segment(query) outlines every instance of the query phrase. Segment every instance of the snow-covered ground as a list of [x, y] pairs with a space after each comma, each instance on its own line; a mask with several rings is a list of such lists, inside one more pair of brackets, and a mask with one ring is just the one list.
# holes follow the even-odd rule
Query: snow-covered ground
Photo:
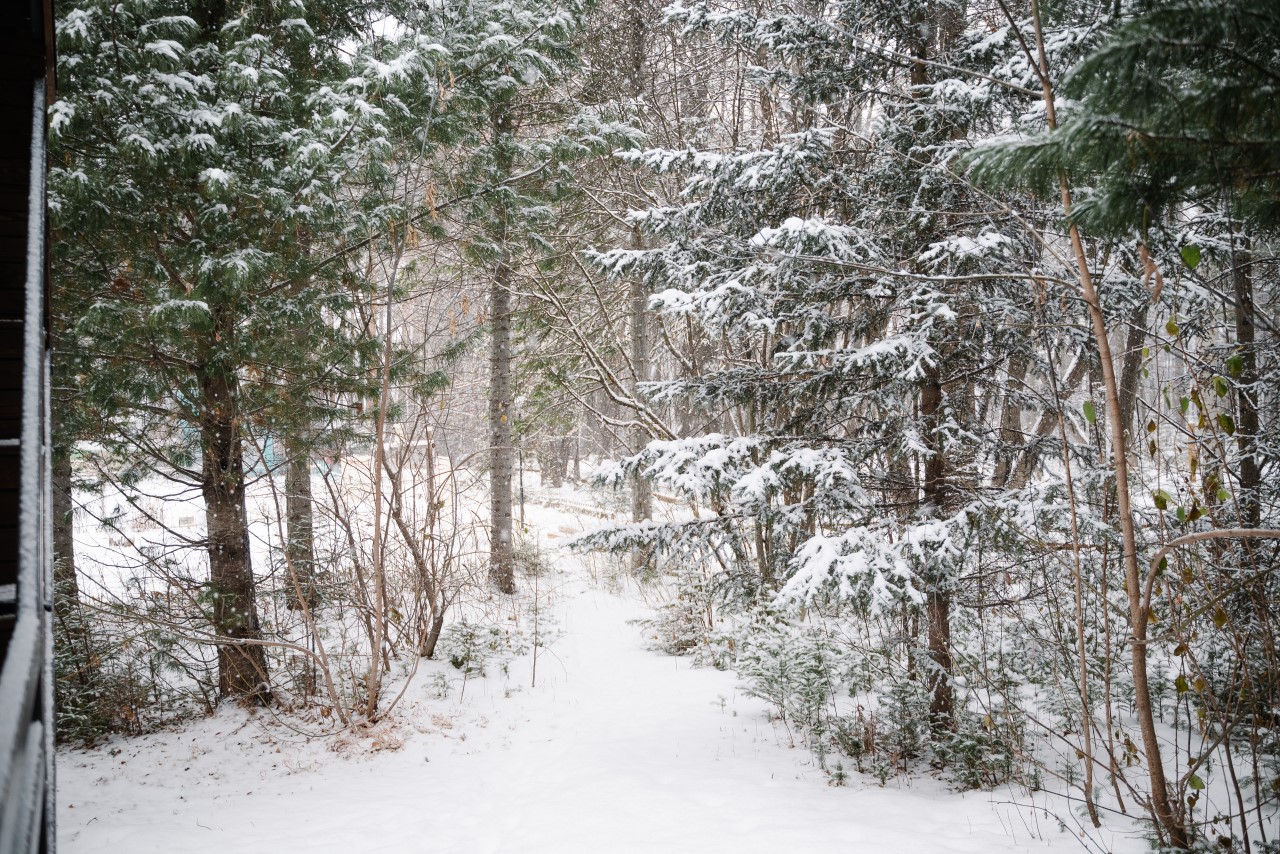
[[[359, 738], [307, 738], [294, 718], [224, 706], [218, 715], [174, 731], [58, 754], [59, 850], [73, 854], [204, 854], [296, 854], [551, 852], [733, 852], [1058, 852], [1147, 850], [1138, 837], [1104, 833], [1085, 843], [1068, 805], [1050, 800], [1033, 809], [1024, 793], [1009, 790], [956, 794], [928, 776], [879, 784], [854, 773], [844, 787], [833, 787], [805, 748], [792, 747], [786, 729], [771, 721], [764, 703], [741, 694], [735, 676], [646, 650], [641, 629], [628, 621], [646, 614], [642, 593], [631, 586], [605, 585], [583, 560], [555, 549], [580, 522], [560, 510], [531, 508], [530, 520], [555, 569], [539, 581], [543, 629], [556, 637], [538, 656], [536, 687], [532, 687], [530, 654], [466, 680], [447, 663], [424, 662], [390, 722]], [[1043, 806], [1065, 818], [1066, 830]]]

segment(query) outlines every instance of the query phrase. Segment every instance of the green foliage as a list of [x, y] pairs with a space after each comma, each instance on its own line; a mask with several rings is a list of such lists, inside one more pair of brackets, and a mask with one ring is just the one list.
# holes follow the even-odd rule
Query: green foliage
[[964, 715], [958, 720], [957, 730], [939, 738], [934, 746], [935, 753], [946, 768], [953, 785], [961, 791], [973, 789], [989, 789], [1007, 782], [1014, 778], [1017, 765], [1014, 746], [1007, 743], [995, 729], [988, 716]]
[[795, 627], [777, 623], [752, 624], [743, 636], [736, 663], [737, 673], [747, 681], [747, 693], [770, 703], [783, 721], [822, 735], [827, 729], [838, 672], [837, 651], [829, 635], [822, 627]]
[[504, 671], [510, 658], [520, 655], [527, 651], [526, 639], [519, 633], [505, 630], [499, 627], [462, 620], [444, 627], [437, 645], [436, 656], [445, 659], [467, 676], [484, 677], [490, 663], [497, 662]]
[[653, 617], [639, 622], [651, 640], [651, 648], [672, 655], [691, 655], [697, 663], [723, 668], [732, 661], [733, 645], [724, 635], [714, 617], [724, 599], [706, 568], [692, 563], [672, 563], [670, 575], [665, 579], [667, 596], [657, 607]]
[[[370, 285], [359, 273], [329, 259], [350, 236], [380, 225], [392, 213], [376, 196], [390, 176], [384, 162], [390, 153], [388, 115], [403, 109], [366, 51], [349, 63], [337, 46], [353, 36], [370, 8], [318, 3], [286, 13], [266, 5], [251, 5], [239, 11], [181, 0], [78, 1], [61, 7], [57, 26], [60, 99], [50, 107], [49, 209], [53, 237], [53, 302], [58, 384], [70, 405], [65, 431], [106, 442], [128, 461], [186, 474], [200, 467], [201, 427], [222, 421], [278, 435], [296, 428], [341, 428], [350, 414], [340, 397], [364, 389], [376, 344], [351, 315]], [[367, 189], [358, 199], [348, 191], [354, 179]]]
[[447, 659], [453, 666], [469, 676], [484, 676], [487, 662], [498, 649], [503, 633], [496, 627], [476, 624], [464, 620], [447, 626], [442, 632], [437, 647], [437, 656]]
[[[1280, 76], [1280, 7], [1254, 0], [1177, 0], [1125, 6], [1134, 12], [1106, 29], [1102, 41], [1072, 68], [1061, 91], [1069, 99], [1058, 130], [980, 149], [973, 160], [977, 177], [994, 182], [1025, 183], [1048, 195], [1055, 191], [1059, 174], [1066, 174], [1075, 185], [1092, 187], [1077, 203], [1072, 216], [1093, 231], [1115, 233], [1148, 229], [1178, 205], [1193, 202], [1217, 206], [1225, 195], [1235, 215], [1266, 230], [1280, 224], [1280, 112], [1274, 109], [1275, 82]], [[1182, 257], [1193, 270], [1199, 262], [1199, 248], [1187, 246]]]

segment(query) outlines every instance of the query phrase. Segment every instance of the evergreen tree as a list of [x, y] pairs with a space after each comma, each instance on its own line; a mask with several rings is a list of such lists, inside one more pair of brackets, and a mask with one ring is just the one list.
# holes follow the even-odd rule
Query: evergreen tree
[[655, 170], [688, 175], [683, 203], [647, 211], [636, 220], [662, 244], [653, 250], [618, 249], [596, 257], [610, 273], [642, 276], [661, 312], [691, 317], [731, 346], [725, 368], [690, 380], [651, 385], [653, 400], [690, 399], [707, 412], [732, 412], [735, 430], [651, 445], [627, 465], [709, 502], [717, 517], [691, 526], [633, 529], [625, 536], [680, 549], [699, 539], [737, 568], [753, 566], [744, 593], [779, 592], [784, 599], [833, 598], [862, 607], [902, 608], [924, 617], [932, 722], [940, 734], [954, 727], [950, 602], [960, 582], [976, 519], [988, 513], [977, 491], [994, 447], [981, 422], [982, 386], [1013, 351], [1025, 350], [1026, 284], [1019, 271], [1033, 248], [1025, 234], [949, 173], [951, 159], [966, 146], [973, 121], [992, 120], [1003, 90], [941, 71], [972, 59], [980, 39], [952, 4], [916, 4], [904, 14], [896, 4], [849, 2], [814, 11], [719, 12], [699, 3], [680, 12], [689, 28], [708, 28], [769, 62], [756, 71], [758, 84], [779, 87], [748, 123], [761, 145], [729, 151], [651, 150], [633, 158]]
[[1041, 189], [1056, 191], [1058, 170], [1064, 170], [1073, 184], [1092, 188], [1075, 203], [1072, 217], [1092, 233], [1151, 229], [1180, 205], [1197, 204], [1218, 208], [1225, 200], [1233, 217], [1259, 228], [1273, 229], [1280, 224], [1280, 117], [1272, 107], [1273, 90], [1280, 75], [1280, 11], [1272, 4], [1250, 0], [1177, 0], [1125, 6], [1125, 16], [1107, 23], [1093, 48], [1061, 78], [1061, 94], [1068, 100], [1058, 129], [1029, 135], [1014, 145], [991, 146], [978, 159], [980, 174], [1009, 177], [1015, 175]]
[[444, 109], [432, 119], [449, 144], [433, 167], [458, 204], [455, 209], [431, 210], [431, 216], [448, 218], [435, 227], [437, 239], [462, 241], [470, 264], [483, 270], [488, 283], [489, 368], [488, 447], [490, 525], [490, 580], [503, 593], [514, 593], [513, 479], [517, 449], [514, 425], [517, 414], [513, 363], [517, 281], [523, 266], [537, 262], [554, 251], [547, 237], [554, 221], [553, 203], [565, 198], [573, 184], [569, 162], [605, 139], [593, 137], [593, 122], [552, 101], [558, 86], [578, 62], [574, 40], [584, 12], [583, 4], [532, 0], [480, 0], [458, 4], [418, 7], [406, 14], [406, 25], [448, 44], [450, 77]]
[[220, 3], [145, 0], [116, 4], [88, 0], [65, 7], [58, 23], [61, 98], [51, 109], [50, 206], [54, 231], [55, 311], [67, 332], [60, 373], [73, 384], [76, 403], [104, 427], [109, 447], [134, 480], [150, 472], [198, 485], [204, 500], [210, 575], [204, 598], [218, 644], [219, 682], [223, 694], [266, 701], [269, 691], [257, 611], [245, 506], [247, 432], [265, 439], [291, 425], [332, 422], [336, 395], [362, 351], [362, 332], [346, 321], [358, 283], [342, 279], [338, 265], [316, 268], [312, 254], [367, 226], [343, 187], [354, 178], [375, 179], [386, 133], [378, 85], [387, 67], [363, 55], [354, 69], [342, 59], [341, 42], [353, 36], [362, 12], [340, 4], [232, 9]]

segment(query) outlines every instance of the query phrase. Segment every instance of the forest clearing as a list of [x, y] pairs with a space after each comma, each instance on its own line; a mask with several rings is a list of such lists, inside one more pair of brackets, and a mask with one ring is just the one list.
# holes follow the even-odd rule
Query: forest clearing
[[[323, 852], [616, 852], [930, 851], [964, 852], [1079, 851], [1079, 835], [1091, 836], [1064, 798], [1000, 788], [959, 797], [930, 776], [881, 784], [850, 767], [837, 788], [835, 757], [818, 764], [798, 731], [790, 730], [763, 701], [749, 697], [735, 676], [644, 648], [653, 638], [634, 622], [653, 615], [653, 595], [599, 562], [568, 555], [558, 544], [584, 520], [569, 513], [532, 505], [529, 519], [547, 565], [539, 590], [521, 597], [492, 622], [515, 626], [532, 645], [532, 596], [544, 609], [536, 683], [532, 651], [495, 653], [480, 676], [441, 661], [423, 665], [393, 722], [350, 735], [315, 716], [306, 721], [225, 707], [215, 716], [175, 730], [64, 752], [60, 758], [60, 845], [68, 852], [166, 851]], [[1108, 828], [1084, 847], [1123, 854], [1148, 850], [1135, 824]]]

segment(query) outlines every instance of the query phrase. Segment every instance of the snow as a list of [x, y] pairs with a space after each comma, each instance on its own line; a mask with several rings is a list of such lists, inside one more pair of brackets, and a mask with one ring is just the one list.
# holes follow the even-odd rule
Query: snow
[[[75, 114], [75, 105], [64, 100], [58, 100], [49, 108], [48, 129], [51, 136], [56, 136], [59, 131], [70, 124]], [[76, 170], [81, 176], [83, 172]]]
[[852, 527], [846, 531], [835, 536], [815, 535], [807, 538], [798, 549], [792, 561], [795, 571], [776, 597], [779, 604], [817, 599], [833, 585], [842, 599], [855, 600], [860, 590], [871, 593], [871, 604], [878, 607], [907, 598], [922, 602], [922, 594], [911, 584], [912, 572], [899, 547], [892, 544], [882, 530]]
[[925, 263], [949, 258], [984, 257], [998, 253], [1012, 244], [1011, 239], [1002, 233], [991, 230], [985, 230], [973, 238], [962, 235], [956, 235], [931, 244], [919, 257], [920, 261]]
[[132, 133], [127, 135], [124, 141], [125, 145], [134, 145], [142, 152], [150, 157], [154, 157], [157, 151], [153, 143], [143, 135], [136, 133]]
[[180, 62], [185, 51], [184, 46], [180, 43], [172, 40], [162, 39], [145, 44], [145, 50], [165, 57]]
[[211, 185], [224, 186], [228, 186], [231, 182], [231, 175], [227, 171], [220, 168], [213, 167], [203, 170], [199, 175], [201, 182]]
[[221, 127], [223, 120], [223, 115], [208, 109], [199, 109], [188, 112], [187, 117], [188, 121], [194, 126]]
[[157, 304], [151, 310], [151, 315], [158, 315], [172, 311], [195, 311], [206, 314], [210, 313], [207, 302], [199, 300], [188, 300], [172, 299]]
[[[393, 720], [363, 737], [304, 738], [297, 730], [319, 728], [322, 718], [306, 721], [224, 705], [217, 715], [177, 730], [59, 754], [60, 849], [71, 854], [165, 852], [263, 854], [379, 852], [677, 852], [1076, 852], [1082, 841], [1013, 790], [956, 794], [926, 775], [890, 783], [886, 789], [855, 773], [846, 787], [832, 787], [805, 748], [793, 746], [787, 729], [769, 718], [764, 702], [745, 696], [735, 676], [646, 650], [643, 631], [628, 621], [648, 614], [641, 592], [627, 580], [611, 582], [599, 562], [557, 550], [583, 527], [579, 519], [559, 510], [530, 506], [529, 522], [554, 569], [538, 581], [542, 631], [553, 630], [537, 661], [537, 687], [532, 687], [529, 654], [463, 684], [461, 673], [444, 662], [423, 662]], [[1138, 839], [1109, 835], [1102, 841], [1115, 854], [1145, 849]], [[509, 609], [508, 620], [529, 627], [528, 594], [523, 609]], [[1047, 803], [1074, 828], [1076, 820], [1063, 803]], [[441, 700], [440, 679], [451, 681]]]
[[314, 35], [313, 30], [304, 18], [292, 18], [281, 21], [280, 27], [285, 30], [297, 29], [300, 33], [310, 36]]

